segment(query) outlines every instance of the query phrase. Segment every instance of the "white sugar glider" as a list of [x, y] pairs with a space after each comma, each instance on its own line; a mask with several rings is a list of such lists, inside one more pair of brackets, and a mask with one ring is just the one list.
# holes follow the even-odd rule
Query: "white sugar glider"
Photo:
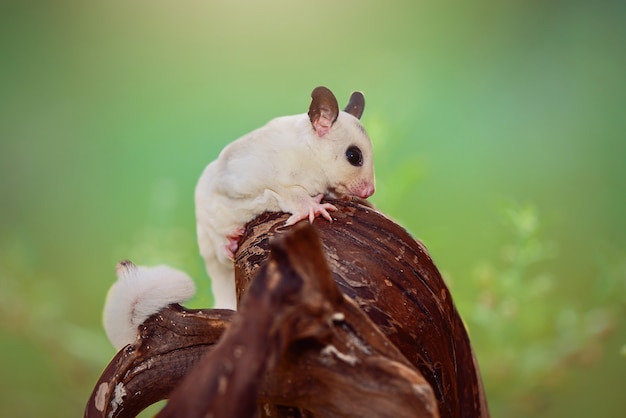
[[327, 87], [316, 87], [311, 94], [312, 99], [308, 113], [281, 117], [272, 120], [264, 126], [245, 135], [226, 146], [217, 159], [207, 166], [201, 176], [195, 190], [195, 202], [198, 243], [210, 277], [216, 308], [237, 309], [233, 259], [246, 223], [266, 211], [283, 211], [291, 214], [285, 225], [291, 225], [308, 218], [311, 223], [317, 215], [332, 221], [329, 211], [335, 211], [336, 207], [328, 203], [320, 203], [324, 195], [349, 195], [367, 198], [374, 193], [374, 173], [371, 141], [359, 120], [364, 110], [364, 96], [359, 92], [352, 93], [345, 111], [339, 111], [337, 100]]
[[149, 317], [169, 304], [185, 302], [195, 294], [195, 285], [192, 279], [183, 272], [164, 265], [153, 267], [138, 266], [125, 259], [116, 266], [116, 272], [118, 279], [109, 290], [104, 307], [103, 322], [106, 333], [113, 346], [118, 350], [136, 340], [138, 333], [138, 327]]

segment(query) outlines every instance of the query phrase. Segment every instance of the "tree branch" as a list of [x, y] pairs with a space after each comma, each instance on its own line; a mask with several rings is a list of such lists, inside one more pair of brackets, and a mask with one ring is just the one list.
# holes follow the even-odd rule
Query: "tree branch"
[[[223, 417], [268, 416], [320, 417], [333, 416], [489, 417], [484, 392], [469, 340], [443, 280], [423, 246], [400, 227], [373, 209], [350, 201], [332, 201], [340, 210], [334, 213], [334, 223], [316, 219], [314, 228], [299, 229], [288, 234], [282, 226], [287, 214], [264, 214], [248, 224], [236, 260], [236, 278], [241, 304], [235, 317], [230, 311], [188, 311], [176, 306], [163, 310], [140, 327], [141, 339], [117, 354], [100, 378], [85, 410], [85, 417], [132, 417], [149, 404], [168, 396], [170, 400], [159, 416], [168, 417], [218, 416]], [[222, 340], [214, 344], [227, 327]]]

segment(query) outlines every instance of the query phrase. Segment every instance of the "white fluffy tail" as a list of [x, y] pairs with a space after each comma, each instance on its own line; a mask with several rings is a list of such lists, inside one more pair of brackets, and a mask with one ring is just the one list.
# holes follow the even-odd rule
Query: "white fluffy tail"
[[137, 337], [138, 332], [137, 328], [149, 317], [169, 304], [185, 302], [195, 294], [195, 285], [192, 279], [185, 273], [164, 265], [152, 267], [137, 266], [128, 260], [124, 260], [117, 265], [116, 272], [118, 279], [111, 287], [107, 295], [103, 316], [103, 322], [106, 333], [113, 346], [118, 350], [126, 345], [134, 342]]

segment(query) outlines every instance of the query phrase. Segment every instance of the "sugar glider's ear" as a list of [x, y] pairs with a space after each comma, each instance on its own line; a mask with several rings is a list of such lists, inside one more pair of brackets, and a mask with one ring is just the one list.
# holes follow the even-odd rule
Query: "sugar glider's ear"
[[333, 93], [326, 87], [321, 86], [314, 89], [311, 95], [312, 99], [308, 113], [310, 120], [318, 136], [322, 137], [328, 132], [337, 118], [339, 113], [338, 103]]
[[364, 110], [365, 102], [364, 95], [360, 92], [353, 92], [350, 97], [349, 101], [344, 111], [354, 116], [358, 119], [360, 119], [362, 115]]

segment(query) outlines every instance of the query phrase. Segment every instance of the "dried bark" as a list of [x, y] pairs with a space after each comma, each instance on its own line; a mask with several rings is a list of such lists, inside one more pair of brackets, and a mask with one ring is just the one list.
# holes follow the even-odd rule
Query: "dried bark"
[[167, 397], [171, 391], [206, 352], [216, 343], [230, 323], [235, 312], [228, 310], [189, 310], [177, 305], [170, 305], [144, 322], [139, 328], [136, 342], [121, 349], [104, 370], [89, 399], [84, 413], [84, 417], [134, 417], [146, 407]]
[[[332, 201], [341, 211], [334, 213], [334, 223], [318, 220], [313, 223], [322, 239], [322, 247], [310, 228], [286, 235], [281, 225], [286, 218], [284, 214], [265, 214], [250, 223], [242, 240], [236, 261], [236, 277], [239, 296], [248, 291], [235, 318], [227, 312], [187, 311], [180, 308], [167, 309], [147, 321], [137, 343], [121, 351], [104, 372], [87, 406], [84, 416], [134, 417], [138, 411], [175, 389], [160, 416], [276, 416], [280, 417], [385, 416], [437, 417], [437, 409], [441, 417], [489, 417], [477, 365], [466, 332], [445, 285], [424, 247], [399, 226], [372, 209], [354, 202]], [[115, 387], [125, 389], [126, 395], [115, 404]], [[183, 331], [193, 334], [197, 341], [177, 335]], [[199, 322], [181, 327], [180, 322], [191, 318]], [[211, 349], [217, 338], [228, 326], [232, 324], [221, 340]], [[270, 240], [283, 235], [283, 240], [270, 247]], [[165, 322], [172, 327], [167, 330], [160, 329]], [[192, 369], [203, 353], [208, 354]], [[188, 377], [180, 384], [180, 377], [188, 373]]]
[[[425, 247], [404, 229], [379, 212], [356, 201], [332, 201], [340, 210], [333, 213], [333, 224], [318, 219], [314, 223], [321, 237], [324, 252], [335, 281], [343, 294], [354, 300], [359, 307], [427, 380], [432, 387], [438, 402], [440, 417], [488, 417], [489, 413], [477, 363], [464, 324], [453, 303], [449, 290]], [[269, 242], [273, 236], [285, 233], [282, 223], [286, 215], [267, 213], [253, 220], [247, 227], [236, 262], [237, 288], [242, 292], [267, 256]]]
[[238, 314], [220, 342], [190, 373], [176, 390], [159, 418], [216, 416], [225, 417], [254, 417], [259, 402], [262, 416], [281, 416], [271, 412], [274, 405], [293, 407], [310, 416], [327, 417], [438, 417], [436, 403], [430, 387], [424, 379], [358, 308], [346, 300], [334, 283], [314, 227], [304, 226], [272, 244], [269, 259], [256, 275], [242, 301]]

